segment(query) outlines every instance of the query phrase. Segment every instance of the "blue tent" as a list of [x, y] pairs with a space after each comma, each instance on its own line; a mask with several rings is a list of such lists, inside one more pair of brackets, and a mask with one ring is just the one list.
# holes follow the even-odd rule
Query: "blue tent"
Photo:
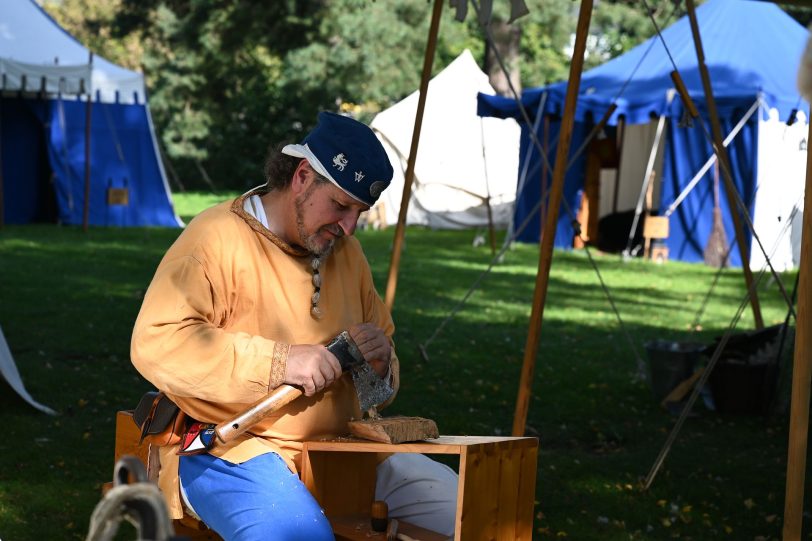
[[[90, 145], [90, 176], [88, 206], [88, 224], [104, 226], [182, 226], [173, 209], [170, 192], [161, 161], [147, 103], [142, 75], [93, 56], [32, 0], [3, 0], [0, 18], [0, 190], [4, 223], [56, 222], [66, 224], [82, 224], [84, 220], [86, 146]], [[90, 137], [87, 141], [88, 95], [92, 96], [90, 108]]]
[[[661, 182], [661, 200], [666, 205], [673, 201], [712, 153], [707, 134], [711, 132], [689, 21], [686, 15], [661, 32], [668, 51], [657, 35], [624, 54], [583, 74], [577, 104], [571, 156], [614, 102], [618, 106], [608, 121], [610, 136], [621, 114], [628, 125], [649, 123], [654, 118], [664, 116], [668, 119]], [[795, 86], [798, 65], [809, 34], [802, 26], [772, 3], [746, 0], [709, 0], [697, 9], [700, 33], [723, 131], [727, 135], [757, 100], [761, 100], [761, 114], [768, 108], [776, 109], [781, 119], [785, 121], [796, 107], [808, 112]], [[712, 228], [713, 186], [711, 182], [700, 182], [671, 216], [667, 244], [672, 258], [687, 261], [701, 261]], [[758, 115], [753, 115], [728, 148], [734, 180], [743, 200], [752, 204], [756, 188]], [[557, 141], [567, 82], [523, 91], [522, 102], [532, 120], [542, 104], [542, 114], [551, 115], [550, 140]], [[515, 100], [495, 96], [479, 95], [480, 116], [513, 117], [520, 121], [523, 127], [521, 157], [530, 156], [530, 163], [519, 165], [531, 171], [540, 171], [540, 157], [533, 148], [526, 124]], [[674, 86], [670, 74], [674, 69], [668, 53], [673, 59], [689, 93], [699, 110], [702, 121], [690, 126], [680, 125], [686, 114], [679, 97], [668, 100]], [[564, 196], [572, 209], [577, 209], [583, 184], [585, 159], [582, 154], [567, 171]], [[517, 196], [514, 223], [521, 224], [540, 199], [540, 182], [527, 182]], [[562, 205], [555, 243], [559, 247], [572, 246], [573, 233], [572, 220]], [[518, 239], [536, 243], [540, 229], [537, 214]], [[728, 238], [735, 238], [726, 199], [723, 192], [720, 205]], [[730, 263], [741, 265], [738, 251], [734, 250]], [[556, 148], [552, 144], [548, 160], [554, 160]]]

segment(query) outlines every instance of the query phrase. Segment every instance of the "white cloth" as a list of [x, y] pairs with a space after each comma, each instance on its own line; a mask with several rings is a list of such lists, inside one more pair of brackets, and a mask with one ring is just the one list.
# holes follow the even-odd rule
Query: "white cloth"
[[260, 196], [255, 194], [245, 199], [243, 206], [244, 210], [262, 224], [264, 227], [269, 229], [268, 221]]
[[389, 517], [402, 520], [439, 533], [450, 536], [454, 535], [456, 517], [458, 482], [458, 474], [446, 465], [433, 460], [421, 454], [413, 453], [395, 453], [377, 466], [377, 474], [375, 499], [384, 501], [388, 504]]

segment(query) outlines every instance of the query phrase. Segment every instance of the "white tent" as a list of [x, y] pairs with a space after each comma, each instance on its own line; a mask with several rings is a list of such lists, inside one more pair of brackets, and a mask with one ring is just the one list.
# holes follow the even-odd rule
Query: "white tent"
[[[486, 201], [490, 200], [495, 226], [504, 226], [508, 223], [516, 189], [515, 182], [518, 165], [520, 128], [514, 119], [484, 118], [477, 116], [477, 92], [493, 94], [494, 90], [469, 51], [465, 51], [429, 82], [416, 163], [412, 195], [407, 214], [407, 224], [419, 224], [437, 228], [453, 229], [488, 226]], [[419, 95], [418, 91], [377, 115], [370, 124], [386, 149], [395, 168], [393, 183], [381, 196], [388, 226], [397, 222]]]
[[0, 72], [3, 78], [3, 90], [40, 91], [70, 95], [81, 94], [91, 89], [100, 94], [101, 101], [107, 103], [119, 102], [124, 103], [145, 102], [144, 80], [141, 74], [118, 66], [98, 56], [94, 58], [91, 66], [89, 51], [73, 37], [62, 29], [32, 0], [4, 0], [0, 25]]
[[25, 388], [2, 331], [0, 327], [0, 378], [6, 381], [13, 390], [28, 403], [32, 406], [41, 411], [53, 415], [57, 414], [54, 410], [36, 401]]

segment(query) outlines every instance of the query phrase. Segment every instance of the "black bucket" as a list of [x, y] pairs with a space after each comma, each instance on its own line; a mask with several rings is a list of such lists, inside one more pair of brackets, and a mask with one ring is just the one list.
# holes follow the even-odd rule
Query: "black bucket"
[[678, 385], [692, 376], [697, 361], [706, 348], [704, 344], [658, 340], [644, 344], [648, 356], [649, 382], [656, 400], [660, 402]]

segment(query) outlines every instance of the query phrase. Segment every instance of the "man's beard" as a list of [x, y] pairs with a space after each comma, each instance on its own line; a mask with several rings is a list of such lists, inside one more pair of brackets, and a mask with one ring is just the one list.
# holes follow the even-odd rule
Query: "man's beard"
[[317, 257], [323, 257], [328, 255], [331, 251], [334, 245], [336, 239], [329, 239], [328, 241], [320, 240], [319, 236], [322, 231], [328, 231], [339, 237], [343, 236], [343, 230], [339, 227], [335, 225], [335, 230], [326, 226], [320, 228], [312, 234], [308, 234], [304, 225], [304, 205], [317, 187], [315, 183], [310, 185], [303, 195], [296, 199], [295, 204], [297, 228], [298, 233], [304, 248]]

